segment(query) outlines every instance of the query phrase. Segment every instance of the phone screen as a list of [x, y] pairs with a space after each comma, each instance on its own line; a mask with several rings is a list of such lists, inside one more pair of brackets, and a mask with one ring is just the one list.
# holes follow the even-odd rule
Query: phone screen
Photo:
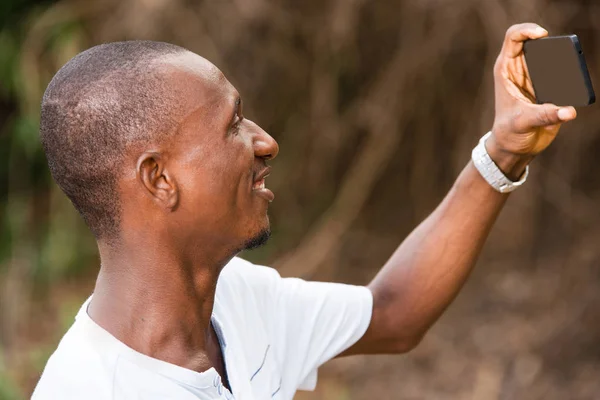
[[576, 35], [549, 37], [525, 42], [524, 47], [525, 58], [535, 93], [537, 103], [551, 103], [561, 106], [581, 106], [593, 103], [595, 98], [584, 57]]

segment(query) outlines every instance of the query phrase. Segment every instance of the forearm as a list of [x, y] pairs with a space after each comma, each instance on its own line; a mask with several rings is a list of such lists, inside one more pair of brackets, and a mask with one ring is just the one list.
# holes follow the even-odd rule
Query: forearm
[[[389, 350], [391, 340], [398, 345], [400, 351], [411, 348], [437, 319], [458, 293], [473, 267], [491, 228], [508, 196], [495, 191], [480, 175], [470, 162], [459, 176], [449, 193], [435, 211], [414, 230], [399, 247], [369, 286], [374, 295], [374, 318], [379, 319], [389, 337], [381, 339], [382, 350]], [[522, 165], [498, 155], [501, 166], [506, 165], [505, 171], [518, 175]]]
[[[371, 322], [365, 336], [343, 354], [400, 352], [411, 350], [455, 297], [471, 271], [492, 226], [508, 196], [493, 189], [470, 162], [459, 176], [453, 187], [437, 209], [408, 236], [369, 286], [374, 300]], [[488, 155], [501, 171], [494, 170], [488, 158], [481, 158], [482, 148], [477, 149], [476, 159], [492, 176], [490, 182], [501, 191], [515, 188], [497, 174], [501, 172], [510, 180], [517, 181], [531, 160], [551, 143], [559, 132], [561, 124], [576, 118], [576, 110], [572, 107], [558, 107], [552, 104], [533, 104], [535, 97], [524, 59], [523, 44], [526, 40], [534, 40], [547, 36], [548, 32], [538, 25], [528, 23], [513, 26], [507, 31], [501, 52], [494, 65], [495, 117], [492, 132], [485, 143]], [[504, 182], [498, 186], [498, 178]]]

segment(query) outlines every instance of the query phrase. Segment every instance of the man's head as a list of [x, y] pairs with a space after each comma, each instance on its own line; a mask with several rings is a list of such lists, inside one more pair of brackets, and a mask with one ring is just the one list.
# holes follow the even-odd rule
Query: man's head
[[277, 156], [278, 144], [257, 125], [242, 117], [242, 104], [238, 93], [217, 68], [205, 59], [180, 47], [164, 43], [144, 41], [132, 41], [106, 44], [92, 48], [76, 56], [59, 71], [48, 86], [42, 102], [41, 139], [53, 177], [75, 206], [99, 241], [126, 240], [124, 235], [133, 236], [154, 234], [169, 238], [177, 245], [187, 246], [199, 241], [206, 245], [236, 249], [258, 245], [268, 237], [269, 223], [266, 211], [273, 194], [263, 187], [264, 174], [268, 172], [265, 161]]

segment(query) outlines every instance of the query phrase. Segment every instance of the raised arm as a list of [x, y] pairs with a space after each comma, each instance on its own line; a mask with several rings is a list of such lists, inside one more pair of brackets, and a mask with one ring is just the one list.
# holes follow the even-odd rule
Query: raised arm
[[[492, 226], [509, 195], [498, 192], [487, 183], [471, 161], [464, 169], [443, 201], [404, 241], [369, 285], [374, 297], [373, 316], [366, 335], [343, 354], [401, 353], [412, 349], [455, 297], [471, 271]], [[547, 31], [535, 24], [513, 25], [507, 32], [503, 47], [494, 67], [495, 93], [495, 119], [491, 135], [485, 145], [492, 160], [509, 179], [517, 181], [535, 155], [544, 150], [556, 137], [561, 123], [576, 118], [575, 108], [569, 107], [560, 108], [552, 104], [534, 105], [534, 95], [522, 51], [524, 40], [547, 36]]]

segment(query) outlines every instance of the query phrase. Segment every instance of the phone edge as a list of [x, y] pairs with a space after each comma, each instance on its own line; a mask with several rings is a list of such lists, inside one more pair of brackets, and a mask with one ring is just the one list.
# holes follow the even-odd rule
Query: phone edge
[[588, 101], [587, 106], [595, 103], [596, 98], [595, 94], [587, 66], [581, 45], [577, 35], [573, 34], [571, 35], [565, 35], [570, 39], [578, 54], [578, 58], [580, 69], [583, 75], [584, 81], [588, 94]]

